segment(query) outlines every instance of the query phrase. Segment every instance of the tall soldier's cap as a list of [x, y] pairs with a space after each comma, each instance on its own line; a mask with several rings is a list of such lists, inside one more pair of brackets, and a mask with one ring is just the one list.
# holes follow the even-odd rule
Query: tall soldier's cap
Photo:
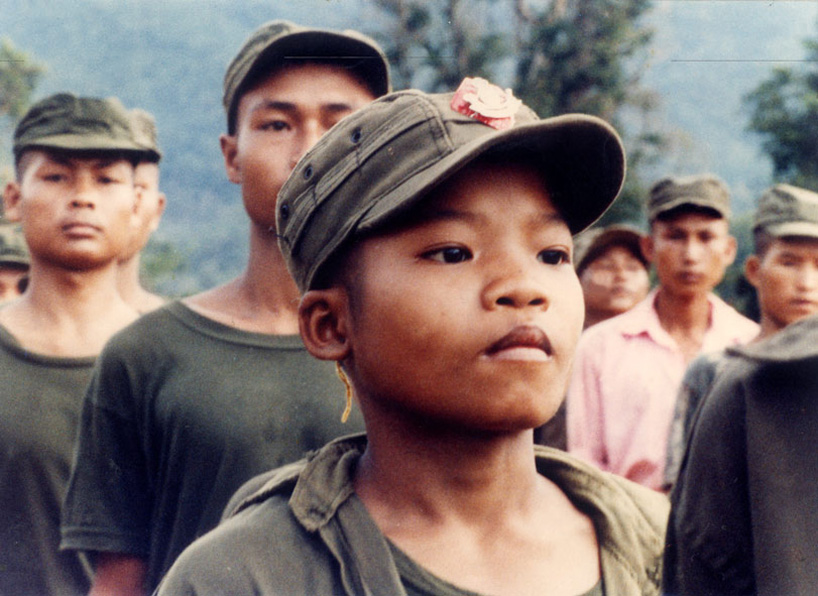
[[691, 206], [710, 210], [719, 216], [726, 219], [730, 217], [730, 194], [727, 185], [719, 178], [711, 174], [680, 177], [668, 177], [658, 181], [650, 188], [647, 207], [647, 214], [650, 222], [655, 221], [660, 215], [684, 206]]
[[541, 120], [510, 93], [481, 79], [466, 79], [456, 94], [427, 94], [413, 89], [394, 93], [372, 103], [337, 123], [299, 162], [280, 192], [277, 202], [277, 229], [280, 245], [290, 271], [302, 292], [315, 286], [321, 267], [353, 237], [372, 232], [400, 218], [433, 188], [485, 153], [514, 155], [525, 151], [542, 169], [550, 195], [574, 234], [591, 225], [613, 202], [622, 186], [625, 170], [625, 155], [619, 136], [611, 126], [597, 117], [573, 114]]
[[809, 190], [786, 184], [777, 184], [766, 191], [759, 200], [754, 219], [754, 231], [762, 230], [774, 237], [794, 236], [818, 238], [818, 194]]
[[228, 132], [234, 134], [239, 99], [258, 79], [260, 75], [281, 67], [307, 62], [318, 61], [339, 65], [359, 77], [377, 98], [391, 90], [388, 60], [384, 52], [374, 40], [354, 30], [339, 31], [304, 27], [285, 20], [275, 20], [264, 24], [250, 35], [227, 68], [224, 80], [223, 104], [227, 114]]
[[30, 108], [16, 127], [13, 140], [14, 159], [19, 160], [21, 153], [29, 149], [51, 149], [82, 152], [121, 152], [137, 154], [144, 154], [147, 150], [134, 139], [130, 115], [117, 98], [102, 98], [79, 97], [69, 93], [58, 93], [39, 101]]

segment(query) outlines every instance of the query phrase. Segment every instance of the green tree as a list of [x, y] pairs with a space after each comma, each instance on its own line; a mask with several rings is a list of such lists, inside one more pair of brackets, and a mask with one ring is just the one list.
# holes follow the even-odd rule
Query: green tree
[[5, 145], [5, 140], [11, 136], [10, 132], [14, 125], [25, 112], [29, 105], [32, 93], [45, 70], [44, 66], [36, 62], [25, 53], [16, 49], [10, 40], [3, 37], [0, 41], [0, 138], [4, 139], [0, 159], [0, 183], [5, 184], [6, 180], [11, 177], [10, 169], [11, 165], [10, 152], [10, 147]]
[[481, 76], [511, 86], [517, 95], [542, 116], [579, 112], [597, 115], [611, 122], [623, 133], [629, 160], [629, 176], [621, 197], [605, 217], [604, 222], [628, 221], [639, 224], [643, 219], [641, 203], [645, 192], [639, 174], [641, 167], [653, 162], [664, 149], [664, 137], [653, 129], [647, 116], [656, 109], [657, 96], [639, 85], [652, 33], [639, 21], [652, 5], [651, 0], [469, 0], [371, 0], [387, 19], [381, 39], [394, 66], [396, 88], [416, 86], [429, 91], [451, 90], [466, 76]]
[[804, 42], [809, 58], [797, 68], [778, 67], [773, 70], [769, 78], [745, 96], [745, 102], [750, 109], [749, 130], [761, 136], [763, 150], [771, 160], [776, 180], [818, 190], [818, 65], [818, 39]]

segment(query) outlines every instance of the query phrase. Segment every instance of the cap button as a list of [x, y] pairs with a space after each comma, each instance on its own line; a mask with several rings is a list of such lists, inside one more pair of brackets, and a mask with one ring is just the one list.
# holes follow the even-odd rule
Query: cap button
[[289, 216], [290, 212], [290, 207], [288, 203], [282, 203], [279, 209], [281, 220], [287, 220]]
[[307, 165], [304, 170], [303, 172], [303, 176], [305, 180], [309, 180], [312, 177], [313, 173], [313, 168], [311, 165]]
[[352, 143], [355, 144], [359, 143], [362, 137], [362, 130], [359, 128], [355, 128], [351, 134], [350, 138]]

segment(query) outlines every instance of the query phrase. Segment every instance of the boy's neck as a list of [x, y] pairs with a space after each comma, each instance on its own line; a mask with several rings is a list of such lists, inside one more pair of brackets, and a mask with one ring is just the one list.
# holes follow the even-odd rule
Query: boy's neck
[[770, 317], [763, 312], [762, 311], [759, 323], [760, 332], [752, 341], [755, 342], [766, 339], [777, 333], [786, 327], [786, 325], [782, 325], [777, 323]]
[[38, 263], [35, 258], [32, 263], [28, 287], [23, 297], [0, 312], [0, 321], [23, 346], [36, 353], [62, 357], [92, 357], [98, 354], [111, 335], [136, 319], [139, 314], [120, 297], [117, 288], [117, 266], [115, 262], [95, 269], [80, 271], [71, 271], [45, 263]]
[[166, 302], [164, 298], [148, 291], [140, 284], [140, 255], [138, 253], [126, 261], [120, 262], [118, 266], [117, 286], [120, 295], [124, 301], [141, 314], [151, 311], [161, 306]]
[[402, 424], [382, 426], [367, 416], [368, 446], [356, 469], [355, 490], [382, 533], [407, 555], [431, 573], [466, 589], [480, 593], [541, 594], [543, 585], [556, 584], [571, 593], [584, 593], [599, 580], [598, 554], [599, 546], [590, 518], [578, 511], [560, 487], [537, 472], [531, 430], [514, 433], [436, 433], [423, 423], [401, 428]]
[[663, 285], [657, 290], [654, 306], [661, 325], [676, 341], [684, 355], [686, 361], [691, 360], [701, 349], [705, 333], [709, 329], [711, 322], [711, 312], [708, 294], [699, 292], [686, 295], [675, 294], [667, 290]]
[[185, 300], [187, 305], [202, 315], [227, 325], [249, 332], [283, 335], [298, 334], [298, 309], [300, 294], [287, 269], [283, 256], [278, 247], [275, 232], [251, 223], [248, 265], [244, 273], [231, 282]]
[[535, 487], [539, 477], [535, 465], [531, 431], [512, 434], [489, 434], [437, 431], [421, 424], [406, 423], [407, 428], [397, 428], [393, 418], [387, 426], [378, 424], [370, 413], [367, 418], [368, 446], [356, 473], [356, 491], [365, 502], [379, 503], [394, 512], [423, 510], [431, 516], [469, 518], [476, 523], [482, 523], [490, 512], [505, 510], [514, 503], [515, 496], [522, 498]]

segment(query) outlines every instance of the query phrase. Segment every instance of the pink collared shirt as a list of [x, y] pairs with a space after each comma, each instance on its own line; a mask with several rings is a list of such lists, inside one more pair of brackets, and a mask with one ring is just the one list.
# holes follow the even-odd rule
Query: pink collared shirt
[[[593, 326], [583, 333], [576, 352], [572, 378], [567, 397], [567, 439], [569, 452], [610, 471], [657, 490], [662, 486], [669, 428], [680, 383], [686, 368], [684, 356], [673, 339], [661, 325], [654, 305], [656, 290], [628, 312]], [[758, 325], [740, 314], [712, 293], [708, 298], [711, 312], [711, 324], [704, 337], [701, 352], [717, 351], [731, 345], [746, 343], [756, 336], [759, 330]]]

